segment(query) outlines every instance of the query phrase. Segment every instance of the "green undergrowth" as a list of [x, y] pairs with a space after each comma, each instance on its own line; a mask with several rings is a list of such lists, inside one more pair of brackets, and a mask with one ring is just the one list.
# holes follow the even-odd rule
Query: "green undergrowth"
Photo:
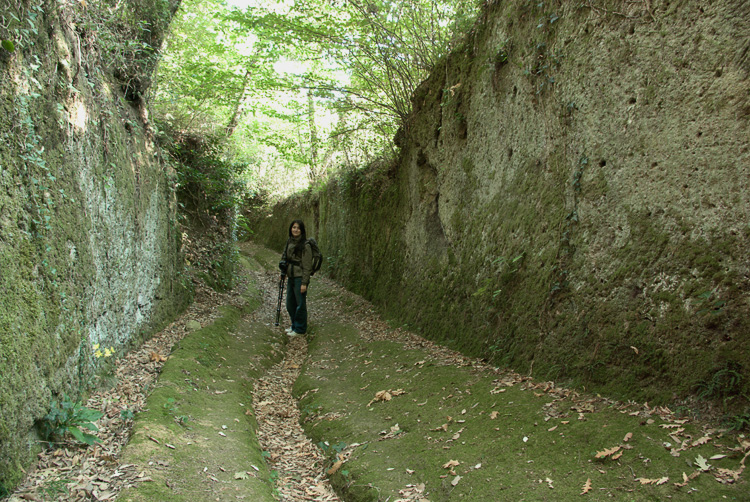
[[[742, 479], [734, 485], [721, 484], [713, 477], [718, 468], [737, 470], [743, 455], [728, 448], [737, 446], [736, 438], [702, 430], [695, 425], [667, 423], [656, 414], [646, 415], [640, 408], [624, 406], [610, 400], [544, 391], [546, 386], [497, 370], [434, 361], [425, 350], [407, 348], [399, 341], [366, 341], [352, 325], [321, 322], [309, 343], [309, 358], [294, 388], [307, 434], [329, 454], [333, 484], [347, 501], [384, 501], [404, 497], [424, 482], [423, 497], [433, 502], [449, 500], [580, 500], [589, 479], [591, 486], [587, 494], [591, 500], [749, 500], [746, 483]], [[674, 437], [689, 442], [708, 436], [710, 441], [672, 455], [669, 450], [681, 446], [669, 435], [680, 428], [686, 429]], [[727, 456], [707, 462], [712, 466], [680, 488], [684, 476], [699, 472], [698, 458], [708, 459], [718, 454]], [[614, 459], [615, 453], [597, 459], [597, 453], [620, 446], [621, 457]], [[379, 391], [389, 391], [392, 396], [389, 401], [375, 399]], [[457, 467], [443, 467], [451, 461], [458, 461]], [[324, 285], [318, 295], [328, 297]], [[653, 484], [644, 484], [638, 479], [653, 480]], [[347, 459], [340, 467], [335, 461]]]
[[[125, 501], [145, 501], [162, 500], [179, 501], [244, 499], [253, 501], [274, 500], [274, 487], [255, 434], [257, 426], [252, 410], [252, 389], [254, 380], [282, 358], [283, 350], [276, 334], [262, 323], [246, 321], [243, 317], [258, 307], [257, 291], [252, 285], [245, 296], [249, 303], [243, 308], [221, 307], [222, 315], [212, 324], [189, 334], [176, 345], [164, 366], [157, 385], [148, 398], [146, 410], [137, 415], [132, 437], [124, 452], [122, 461], [139, 465], [153, 481], [140, 483], [135, 487], [124, 491], [119, 499]], [[243, 256], [241, 263], [247, 268], [258, 269], [259, 265]]]

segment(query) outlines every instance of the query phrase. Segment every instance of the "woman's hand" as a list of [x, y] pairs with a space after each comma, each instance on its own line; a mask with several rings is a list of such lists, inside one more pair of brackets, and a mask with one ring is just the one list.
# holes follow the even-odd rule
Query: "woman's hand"
[[300, 292], [304, 294], [305, 292], [306, 294], [307, 286], [307, 285], [302, 284], [300, 287]]

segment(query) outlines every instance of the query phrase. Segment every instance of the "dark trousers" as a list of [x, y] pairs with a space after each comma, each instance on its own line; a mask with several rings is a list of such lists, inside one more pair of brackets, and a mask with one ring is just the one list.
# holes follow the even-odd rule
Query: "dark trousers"
[[306, 293], [302, 294], [300, 290], [302, 282], [302, 277], [289, 278], [287, 291], [286, 304], [287, 311], [290, 317], [293, 331], [299, 334], [304, 334], [307, 330], [307, 320]]

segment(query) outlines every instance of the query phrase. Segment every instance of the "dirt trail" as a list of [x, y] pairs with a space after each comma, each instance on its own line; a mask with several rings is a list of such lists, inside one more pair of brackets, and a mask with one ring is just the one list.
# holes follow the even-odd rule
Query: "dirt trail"
[[[274, 479], [277, 493], [281, 501], [319, 501], [324, 502], [341, 500], [331, 487], [325, 475], [325, 457], [317, 446], [308, 438], [300, 425], [300, 412], [292, 393], [292, 388], [299, 375], [307, 356], [307, 342], [304, 336], [288, 337], [285, 333], [281, 338], [286, 342], [284, 359], [275, 365], [256, 381], [253, 396], [253, 406], [258, 426], [256, 433], [270, 469], [275, 471]], [[278, 276], [276, 272], [262, 271], [251, 274], [254, 281], [258, 286], [263, 301], [250, 317], [256, 322], [262, 323], [280, 334], [289, 323], [282, 303], [281, 326], [274, 326], [278, 299]], [[245, 252], [251, 255], [261, 251], [256, 247], [246, 243]], [[315, 308], [320, 299], [312, 299], [310, 308]]]

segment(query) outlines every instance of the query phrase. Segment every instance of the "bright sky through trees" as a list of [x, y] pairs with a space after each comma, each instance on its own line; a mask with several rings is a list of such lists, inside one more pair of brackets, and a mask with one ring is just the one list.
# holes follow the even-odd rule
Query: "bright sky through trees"
[[154, 97], [155, 118], [173, 129], [225, 137], [228, 157], [248, 166], [248, 183], [283, 196], [310, 183], [318, 183], [337, 170], [359, 168], [379, 157], [394, 156], [393, 136], [410, 111], [410, 95], [434, 66], [467, 31], [476, 10], [475, 0], [184, 0], [176, 16], [160, 67]]

